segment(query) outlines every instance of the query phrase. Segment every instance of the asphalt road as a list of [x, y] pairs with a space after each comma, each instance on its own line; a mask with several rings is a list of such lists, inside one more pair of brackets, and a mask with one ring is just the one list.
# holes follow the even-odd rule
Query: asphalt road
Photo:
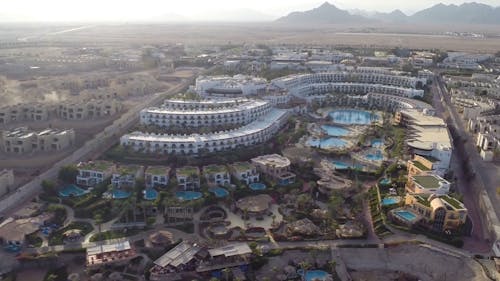
[[[435, 98], [435, 107], [438, 115], [444, 117], [447, 122], [449, 127], [454, 127], [457, 133], [461, 138], [461, 142], [454, 146], [453, 158], [451, 164], [454, 174], [457, 178], [457, 187], [460, 193], [464, 195], [464, 202], [469, 211], [469, 216], [473, 223], [473, 230], [472, 237], [481, 240], [488, 239], [487, 230], [485, 226], [486, 223], [481, 221], [486, 219], [479, 209], [479, 194], [482, 190], [486, 191], [494, 207], [497, 217], [500, 213], [500, 206], [496, 191], [498, 184], [499, 176], [496, 168], [493, 163], [484, 162], [480, 157], [476, 150], [474, 138], [467, 131], [461, 117], [456, 110], [451, 101], [451, 97], [440, 77], [435, 80], [438, 95]], [[467, 172], [475, 173], [475, 178], [469, 179], [465, 176]], [[465, 167], [461, 166], [463, 161], [467, 161], [468, 165]], [[466, 171], [469, 169], [473, 171]]]

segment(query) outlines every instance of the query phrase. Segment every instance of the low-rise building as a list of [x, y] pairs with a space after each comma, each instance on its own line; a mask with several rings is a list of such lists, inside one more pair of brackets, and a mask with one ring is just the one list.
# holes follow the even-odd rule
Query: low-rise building
[[258, 171], [269, 177], [270, 179], [275, 181], [281, 185], [287, 185], [295, 182], [295, 174], [290, 171], [291, 169], [290, 167], [291, 163], [289, 159], [283, 156], [276, 154], [270, 154], [261, 156], [251, 159], [251, 162], [256, 166]]
[[50, 112], [51, 110], [49, 105], [33, 103], [29, 104], [20, 104], [8, 106], [0, 107], [0, 124], [9, 124], [18, 122], [41, 121], [45, 121], [49, 119]]
[[187, 241], [182, 241], [182, 242], [156, 260], [154, 262], [154, 266], [150, 270], [150, 280], [156, 281], [165, 280], [180, 280], [178, 273], [185, 271], [194, 271], [196, 268], [201, 258], [198, 254], [202, 249], [199, 245], [191, 243]]
[[99, 118], [110, 116], [117, 114], [121, 109], [121, 104], [117, 100], [113, 99], [92, 99], [90, 100], [74, 102], [67, 102], [63, 103], [58, 106], [56, 111], [59, 118], [63, 120], [83, 120]]
[[426, 224], [435, 231], [442, 232], [448, 230], [455, 231], [466, 222], [467, 214], [467, 210], [462, 202], [450, 196], [446, 195], [437, 196], [435, 195], [417, 194], [407, 193], [405, 200], [405, 205], [420, 214], [424, 219], [424, 223]]
[[120, 165], [122, 166], [117, 166], [114, 170], [112, 174], [111, 183], [115, 188], [133, 188], [136, 182], [136, 180], [142, 177], [144, 170], [144, 166], [134, 165]]
[[11, 190], [14, 186], [14, 175], [13, 170], [3, 169], [4, 170], [0, 170], [0, 196], [1, 196], [11, 191], [13, 190]]
[[145, 184], [147, 188], [159, 187], [163, 187], [167, 186], [169, 182], [170, 168], [171, 167], [161, 166], [148, 166], [145, 172]]
[[260, 175], [257, 171], [257, 169], [255, 165], [251, 163], [247, 162], [237, 162], [230, 165], [230, 170], [232, 175], [237, 179], [243, 183], [247, 185], [257, 182], [260, 180]]
[[[411, 177], [417, 175], [431, 173], [435, 173], [440, 172], [437, 170], [439, 166], [438, 162], [439, 160], [430, 156], [428, 156], [414, 155], [413, 159], [408, 161], [407, 166], [408, 173], [408, 177]], [[444, 175], [439, 175], [442, 176]]]
[[411, 176], [408, 176], [408, 181], [406, 185], [407, 192], [418, 194], [436, 194], [440, 195], [449, 193], [450, 187], [450, 182], [439, 176], [435, 174], [429, 174], [423, 174]]
[[8, 246], [9, 245], [19, 247], [25, 246], [25, 237], [38, 231], [42, 225], [43, 226], [50, 221], [53, 217], [53, 213], [43, 213], [39, 215], [34, 217], [20, 218], [16, 219], [14, 218], [9, 218], [4, 221], [0, 224], [0, 241], [4, 245]]
[[200, 171], [198, 167], [190, 166], [183, 166], [185, 167], [177, 168], [176, 171], [176, 176], [178, 187], [184, 190], [196, 190], [200, 188]]
[[76, 184], [79, 185], [90, 187], [96, 186], [112, 176], [114, 169], [114, 164], [106, 161], [97, 160], [97, 161], [80, 162], [77, 166], [78, 172], [76, 179]]
[[1, 145], [5, 153], [25, 154], [24, 153], [40, 152], [59, 151], [72, 146], [75, 141], [75, 133], [73, 129], [64, 130], [54, 129], [48, 129], [37, 132], [30, 130], [26, 127], [21, 127], [8, 131], [3, 131], [1, 139]]
[[110, 264], [125, 264], [137, 256], [135, 249], [131, 246], [129, 241], [122, 242], [111, 244], [106, 244], [87, 248], [86, 261], [86, 266], [90, 268], [95, 268]]
[[230, 175], [226, 166], [222, 165], [208, 165], [203, 167], [203, 172], [205, 178], [206, 178], [208, 186], [223, 186], [231, 184]]
[[247, 243], [234, 243], [218, 248], [208, 250], [209, 258], [202, 260], [196, 269], [197, 272], [204, 272], [223, 269], [228, 268], [236, 267], [246, 265], [250, 263], [250, 258], [252, 254], [252, 250]]

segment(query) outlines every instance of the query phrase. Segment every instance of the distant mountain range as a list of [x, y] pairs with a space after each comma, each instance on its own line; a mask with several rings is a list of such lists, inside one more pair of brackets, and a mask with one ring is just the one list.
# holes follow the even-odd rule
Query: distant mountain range
[[280, 23], [295, 24], [330, 24], [380, 22], [405, 23], [422, 23], [445, 24], [500, 24], [500, 7], [494, 7], [484, 4], [474, 2], [457, 5], [446, 5], [441, 3], [420, 11], [410, 16], [405, 14], [399, 10], [395, 10], [389, 13], [369, 12], [358, 10], [354, 10], [351, 14], [349, 11], [340, 9], [332, 4], [326, 2], [320, 6], [311, 10], [299, 12], [293, 12], [283, 17], [279, 18], [276, 22]]

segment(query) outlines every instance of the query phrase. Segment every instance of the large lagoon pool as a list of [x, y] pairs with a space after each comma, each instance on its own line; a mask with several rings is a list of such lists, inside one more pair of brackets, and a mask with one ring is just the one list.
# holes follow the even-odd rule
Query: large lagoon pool
[[382, 151], [378, 150], [373, 153], [369, 153], [365, 155], [365, 159], [373, 161], [380, 161], [384, 159]]
[[72, 196], [77, 197], [81, 196], [89, 192], [89, 191], [83, 189], [73, 184], [65, 186], [62, 190], [59, 191], [59, 195], [62, 197], [68, 197]]
[[312, 147], [325, 148], [341, 148], [346, 147], [348, 143], [344, 140], [340, 138], [335, 137], [331, 137], [329, 138], [325, 138], [320, 140], [318, 139], [309, 139], [306, 144]]
[[346, 136], [349, 132], [350, 131], [346, 129], [338, 126], [326, 125], [322, 125], [321, 128], [324, 132], [325, 131], [327, 135], [334, 137]]
[[193, 191], [178, 191], [180, 192], [176, 192], [176, 197], [181, 200], [185, 201], [189, 201], [198, 199], [202, 197], [202, 193]]
[[383, 140], [379, 139], [373, 139], [371, 142], [371, 146], [374, 147], [379, 148], [383, 146], [384, 144]]
[[357, 110], [334, 110], [329, 113], [330, 118], [336, 123], [340, 124], [351, 125], [368, 125], [373, 122], [378, 120], [378, 116], [372, 113], [367, 111]]
[[329, 274], [325, 271], [321, 270], [307, 270], [304, 275], [304, 273], [302, 269], [300, 269], [296, 272], [300, 275], [303, 276], [304, 280], [309, 281], [326, 281], [328, 277]]

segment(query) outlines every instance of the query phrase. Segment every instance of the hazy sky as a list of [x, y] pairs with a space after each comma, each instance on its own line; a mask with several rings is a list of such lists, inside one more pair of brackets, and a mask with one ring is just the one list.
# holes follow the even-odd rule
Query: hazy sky
[[[158, 18], [164, 15], [177, 14], [192, 20], [210, 20], [230, 18], [237, 18], [240, 13], [235, 13], [235, 10], [249, 9], [255, 12], [253, 17], [264, 19], [267, 15], [270, 19], [285, 15], [291, 11], [312, 9], [325, 1], [309, 0], [139, 0], [10, 0], [0, 0], [0, 21], [13, 20], [71, 21], [90, 20], [130, 20]], [[343, 9], [361, 9], [366, 10], [389, 11], [396, 9], [400, 9], [410, 14], [420, 9], [426, 8], [439, 2], [460, 4], [465, 1], [418, 0], [414, 1], [390, 0], [333, 0], [329, 2]], [[500, 0], [483, 0], [478, 2], [500, 7]]]

